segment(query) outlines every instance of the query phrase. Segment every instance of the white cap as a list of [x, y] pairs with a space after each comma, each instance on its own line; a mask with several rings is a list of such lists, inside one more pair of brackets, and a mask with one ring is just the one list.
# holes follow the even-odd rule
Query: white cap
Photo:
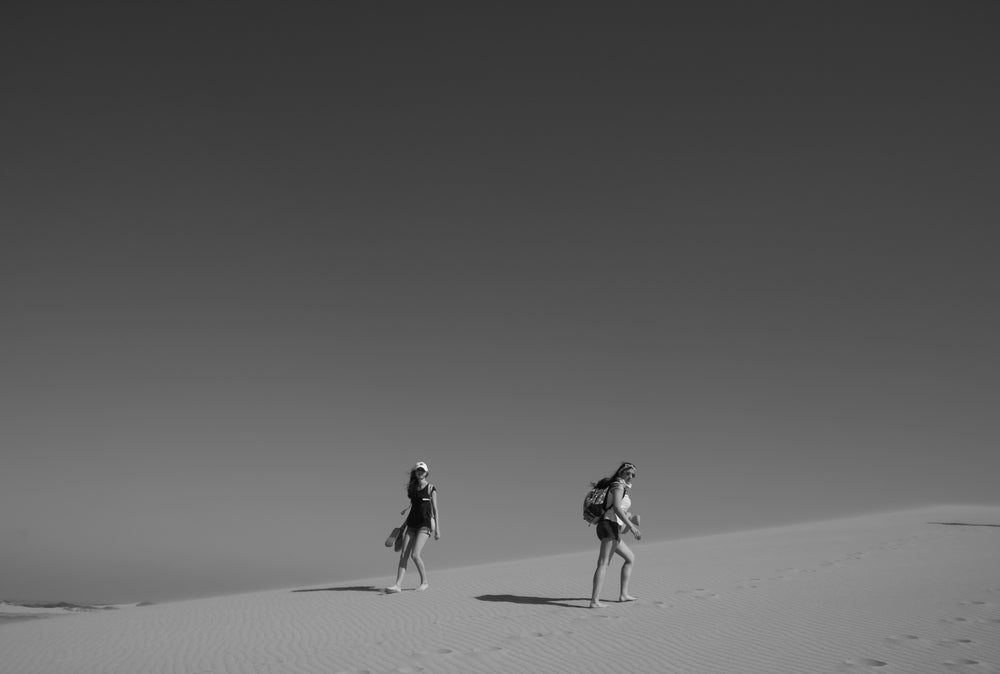
[[429, 471], [428, 467], [426, 463], [422, 461], [420, 461], [415, 464], [413, 470], [421, 469], [425, 470], [424, 471], [429, 473]]

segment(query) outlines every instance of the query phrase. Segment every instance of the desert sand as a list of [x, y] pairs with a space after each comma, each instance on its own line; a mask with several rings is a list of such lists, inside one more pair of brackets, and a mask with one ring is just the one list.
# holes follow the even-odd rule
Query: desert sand
[[[688, 672], [724, 673], [919, 672], [1000, 672], [1000, 507], [943, 506], [663, 542], [630, 542], [638, 558], [630, 587], [638, 602], [617, 603], [619, 561], [610, 569], [604, 591], [605, 609], [587, 609], [597, 544], [592, 551], [438, 571], [432, 548], [427, 551], [431, 588], [425, 592], [412, 591], [417, 575], [411, 568], [404, 593], [386, 596], [380, 589], [392, 581], [393, 552], [372, 557], [386, 572], [374, 579], [108, 610], [78, 611], [45, 619], [0, 621], [0, 673], [72, 673], [169, 674], [385, 672]], [[14, 615], [18, 608], [7, 604], [2, 611]]]

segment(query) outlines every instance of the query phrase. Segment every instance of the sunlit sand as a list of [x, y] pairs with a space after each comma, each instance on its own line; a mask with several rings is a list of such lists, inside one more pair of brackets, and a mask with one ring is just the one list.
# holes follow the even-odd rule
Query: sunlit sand
[[[1000, 508], [947, 506], [656, 543], [629, 541], [638, 556], [630, 587], [637, 601], [618, 603], [617, 562], [610, 568], [601, 609], [587, 609], [596, 550], [586, 552], [431, 572], [429, 589], [416, 593], [413, 582], [396, 595], [383, 593], [388, 577], [143, 606], [120, 606], [112, 610], [65, 611], [54, 618], [0, 622], [0, 672], [49, 674], [93, 672], [131, 674], [146, 672], [226, 673], [437, 672], [701, 672], [711, 673], [922, 672], [1000, 672]], [[7, 604], [0, 613], [14, 616], [19, 607]]]

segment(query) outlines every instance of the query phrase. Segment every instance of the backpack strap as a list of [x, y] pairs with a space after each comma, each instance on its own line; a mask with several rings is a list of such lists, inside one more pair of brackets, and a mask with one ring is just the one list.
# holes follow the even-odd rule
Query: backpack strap
[[609, 510], [613, 509], [613, 505], [607, 505], [607, 502], [610, 497], [613, 490], [615, 486], [621, 484], [623, 491], [622, 497], [624, 498], [625, 494], [627, 494], [628, 489], [624, 482], [620, 479], [616, 479], [608, 485], [606, 495], [604, 514], [606, 514]]

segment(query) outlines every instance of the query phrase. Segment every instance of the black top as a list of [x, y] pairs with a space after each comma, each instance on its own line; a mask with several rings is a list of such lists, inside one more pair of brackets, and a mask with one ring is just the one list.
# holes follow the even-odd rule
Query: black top
[[431, 528], [431, 523], [433, 511], [433, 507], [431, 495], [436, 489], [428, 483], [425, 487], [417, 491], [410, 497], [411, 503], [411, 508], [405, 523], [407, 527], [418, 528], [424, 527]]

